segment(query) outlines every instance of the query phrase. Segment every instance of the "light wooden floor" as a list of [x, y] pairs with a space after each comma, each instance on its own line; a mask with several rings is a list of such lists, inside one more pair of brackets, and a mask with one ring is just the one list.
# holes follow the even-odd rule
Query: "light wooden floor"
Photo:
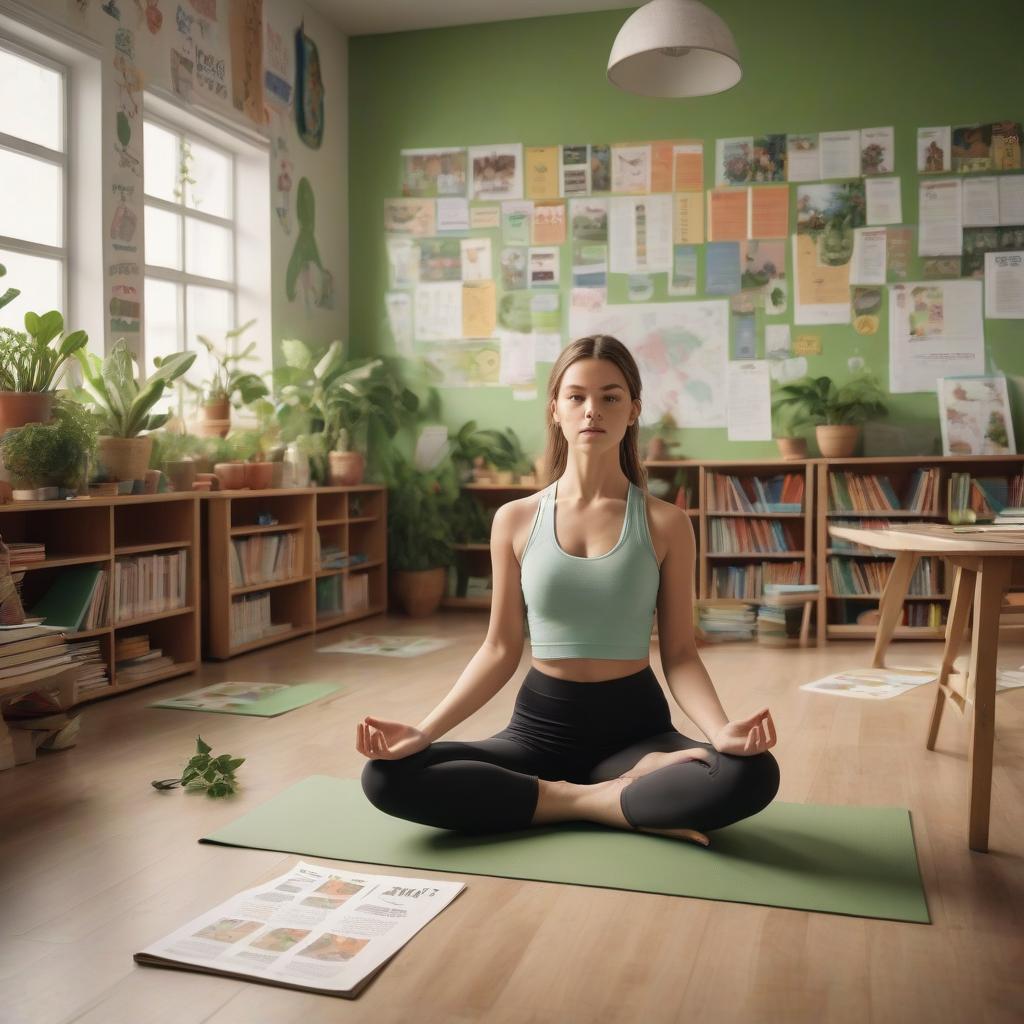
[[[365, 713], [415, 722], [445, 693], [482, 637], [484, 618], [475, 613], [447, 613], [435, 620], [377, 619], [221, 664], [205, 664], [199, 674], [86, 707], [79, 747], [0, 774], [0, 1021], [21, 1024], [70, 1021], [104, 1024], [250, 1024], [349, 1020], [378, 1022], [629, 1022], [694, 1021], [1020, 1022], [1024, 999], [1024, 690], [998, 696], [990, 854], [969, 853], [966, 843], [966, 733], [961, 719], [947, 713], [934, 754], [923, 746], [934, 686], [880, 704], [806, 694], [797, 685], [837, 668], [868, 663], [868, 644], [834, 643], [824, 650], [773, 651], [753, 645], [706, 649], [705, 658], [728, 712], [736, 718], [768, 703], [778, 725], [782, 801], [907, 806], [910, 810], [933, 924], [928, 926], [591, 888], [465, 875], [468, 891], [412, 941], [356, 1001], [350, 1002], [196, 974], [137, 967], [131, 954], [237, 891], [277, 875], [298, 858], [273, 853], [199, 845], [196, 840], [311, 773], [357, 776], [363, 761], [353, 747], [354, 722]], [[331, 700], [270, 720], [145, 709], [151, 700], [225, 680], [340, 680], [345, 688]], [[243, 792], [231, 802], [151, 789], [149, 780], [173, 776], [191, 752], [197, 730], [218, 751], [246, 757]], [[412, 660], [315, 654], [315, 648], [351, 632], [447, 633], [458, 641], [446, 650]], [[505, 726], [527, 659], [494, 702], [448, 735], [455, 740], [485, 737]], [[905, 663], [934, 663], [939, 646], [903, 643], [894, 648]], [[1017, 668], [1024, 660], [1024, 648], [1005, 648], [1000, 663]], [[675, 724], [685, 732], [693, 728], [677, 710]]]

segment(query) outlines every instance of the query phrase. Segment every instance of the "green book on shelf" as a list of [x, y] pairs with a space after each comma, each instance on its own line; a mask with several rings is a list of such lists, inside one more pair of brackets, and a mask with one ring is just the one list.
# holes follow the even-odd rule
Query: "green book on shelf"
[[28, 613], [33, 617], [42, 618], [47, 626], [58, 626], [72, 632], [78, 630], [88, 610], [101, 575], [101, 568], [94, 566], [78, 566], [68, 568], [60, 572], [46, 593]]

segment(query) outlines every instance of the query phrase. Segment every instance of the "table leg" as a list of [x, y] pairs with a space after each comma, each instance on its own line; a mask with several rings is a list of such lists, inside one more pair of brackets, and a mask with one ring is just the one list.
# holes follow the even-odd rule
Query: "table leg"
[[952, 592], [946, 627], [944, 652], [938, 678], [935, 703], [925, 745], [930, 750], [934, 749], [947, 696], [942, 687], [947, 684], [952, 667], [962, 642], [975, 592], [976, 573], [972, 570], [957, 566]]
[[969, 847], [974, 851], [987, 852], [990, 810], [993, 755], [997, 652], [1000, 610], [1003, 596], [1009, 584], [1011, 562], [1010, 558], [985, 558], [976, 580], [969, 682], [974, 695], [969, 752]]
[[885, 667], [885, 654], [897, 626], [902, 607], [919, 554], [912, 551], [901, 551], [896, 554], [895, 561], [884, 588], [880, 603], [880, 619], [877, 630], [872, 663], [872, 667], [878, 668]]

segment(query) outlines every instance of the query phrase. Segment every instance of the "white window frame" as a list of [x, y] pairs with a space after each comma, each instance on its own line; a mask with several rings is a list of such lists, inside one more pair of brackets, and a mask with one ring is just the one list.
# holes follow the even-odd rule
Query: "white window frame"
[[61, 201], [62, 205], [61, 246], [55, 246], [0, 234], [0, 248], [23, 255], [49, 258], [61, 262], [61, 310], [66, 319], [69, 315], [68, 303], [69, 287], [69, 252], [71, 248], [70, 227], [74, 219], [71, 209], [70, 166], [68, 156], [72, 143], [69, 116], [70, 103], [69, 86], [69, 70], [66, 65], [20, 43], [6, 35], [0, 35], [0, 49], [59, 73], [61, 77], [61, 123], [60, 127], [62, 151], [53, 150], [41, 145], [0, 132], [0, 148], [43, 162], [58, 166], [61, 170]]
[[[238, 298], [238, 245], [237, 212], [238, 174], [236, 154], [205, 135], [151, 113], [143, 113], [143, 133], [148, 122], [176, 135], [183, 142], [195, 141], [230, 160], [232, 189], [231, 193], [230, 216], [226, 218], [202, 211], [183, 202], [173, 202], [143, 193], [144, 206], [170, 213], [181, 218], [178, 260], [182, 270], [144, 263], [144, 278], [171, 282], [180, 286], [178, 294], [178, 321], [181, 326], [180, 351], [191, 351], [189, 340], [195, 332], [189, 329], [186, 290], [189, 285], [207, 287], [230, 292], [234, 326], [239, 325]], [[186, 269], [186, 222], [189, 218], [228, 229], [232, 240], [231, 249], [232, 269], [230, 281], [189, 273]]]

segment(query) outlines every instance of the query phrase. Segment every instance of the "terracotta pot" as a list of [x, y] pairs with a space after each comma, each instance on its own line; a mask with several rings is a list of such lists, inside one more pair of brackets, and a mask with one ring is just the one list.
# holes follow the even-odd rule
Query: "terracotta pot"
[[159, 490], [159, 485], [162, 474], [161, 470], [153, 469], [146, 469], [144, 477], [144, 493], [149, 494], [156, 494]]
[[805, 438], [801, 437], [781, 437], [776, 439], [779, 452], [783, 459], [788, 460], [801, 460], [807, 458], [808, 452], [807, 442]]
[[442, 567], [420, 571], [398, 571], [391, 573], [391, 590], [402, 610], [411, 617], [425, 617], [435, 612], [438, 608], [445, 591], [448, 573], [446, 569]]
[[512, 471], [508, 470], [503, 470], [494, 472], [494, 482], [499, 485], [506, 486], [513, 484], [514, 475]]
[[109, 478], [119, 481], [131, 481], [144, 479], [151, 453], [153, 441], [150, 436], [129, 438], [101, 436], [98, 440], [98, 454]]
[[331, 486], [353, 486], [362, 483], [365, 467], [364, 457], [358, 452], [350, 451], [345, 452], [337, 451], [330, 451], [328, 458], [329, 462], [328, 481]]
[[845, 425], [820, 425], [815, 428], [818, 446], [822, 456], [826, 458], [846, 458], [854, 456], [859, 440], [861, 426]]
[[274, 463], [268, 462], [250, 462], [245, 464], [245, 486], [255, 490], [272, 488]]
[[188, 491], [193, 489], [198, 467], [194, 460], [182, 460], [164, 462], [164, 470], [174, 491]]
[[215, 463], [214, 472], [220, 483], [220, 489], [227, 490], [245, 489], [246, 485], [246, 464], [242, 462]]
[[201, 484], [205, 483], [208, 487], [204, 488], [215, 492], [220, 489], [220, 479], [213, 473], [198, 472], [196, 476], [196, 484]]
[[645, 457], [647, 461], [665, 461], [668, 457], [668, 449], [666, 441], [660, 437], [653, 437], [648, 442]]
[[230, 419], [219, 420], [209, 419], [200, 419], [195, 425], [195, 430], [198, 436], [205, 437], [224, 437], [230, 432]]
[[52, 405], [54, 396], [54, 392], [16, 392], [0, 391], [0, 434], [9, 429], [20, 427], [28, 423], [47, 423], [51, 419]]

